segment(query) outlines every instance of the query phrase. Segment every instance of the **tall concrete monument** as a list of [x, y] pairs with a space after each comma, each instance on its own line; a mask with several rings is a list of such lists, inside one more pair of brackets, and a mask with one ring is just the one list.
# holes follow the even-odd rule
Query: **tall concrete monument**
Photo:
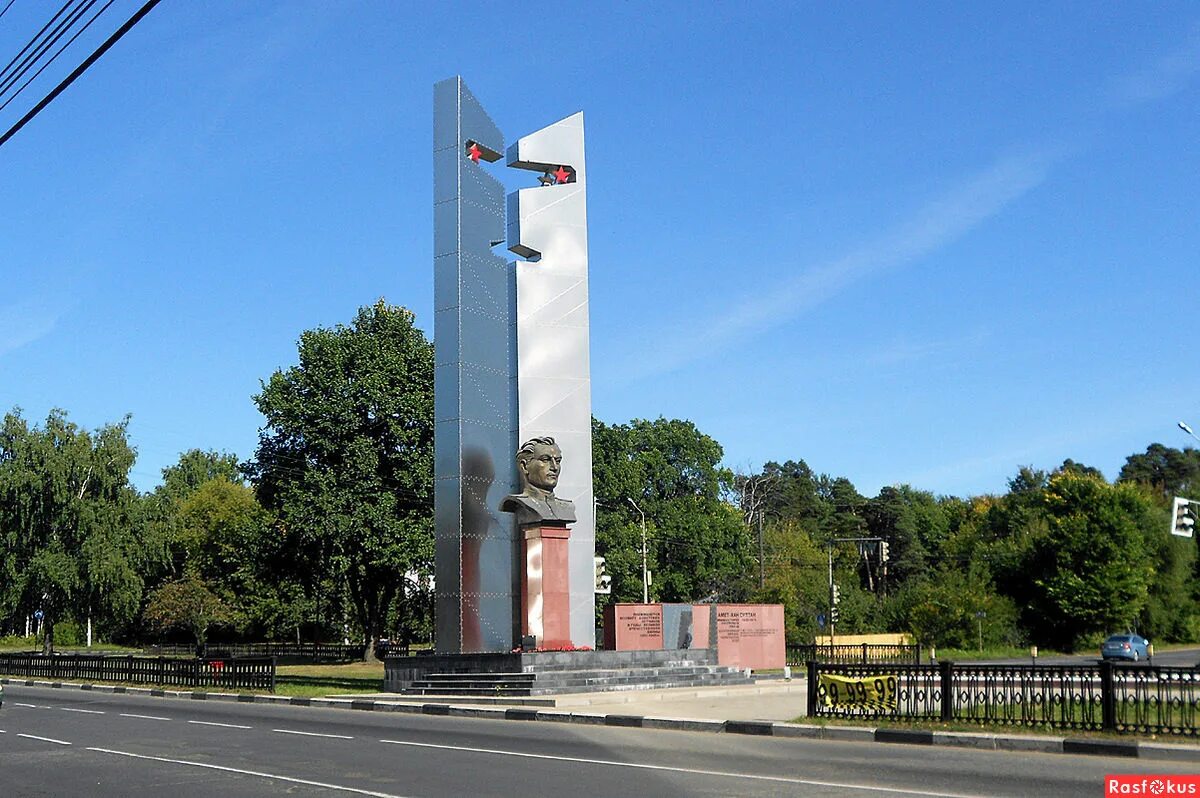
[[[521, 640], [523, 541], [511, 514], [499, 511], [505, 497], [523, 490], [514, 458], [519, 442], [552, 437], [565, 454], [554, 494], [573, 504], [575, 519], [568, 543], [570, 645], [594, 647], [593, 557], [595, 548], [591, 469], [591, 430], [585, 169], [582, 114], [576, 114], [516, 141], [507, 151], [507, 166], [537, 173], [535, 184], [505, 196], [491, 166], [505, 151], [503, 135], [459, 77], [434, 85], [435, 486], [437, 647], [439, 653], [506, 652]], [[523, 260], [511, 262], [494, 251], [501, 244]]]

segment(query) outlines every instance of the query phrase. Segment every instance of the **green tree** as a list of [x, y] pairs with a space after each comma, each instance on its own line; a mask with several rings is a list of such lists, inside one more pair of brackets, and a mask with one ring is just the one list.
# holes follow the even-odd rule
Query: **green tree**
[[699, 431], [690, 421], [659, 419], [655, 421], [635, 420], [627, 424], [607, 425], [593, 418], [593, 481], [599, 508], [597, 552], [605, 557], [613, 580], [613, 601], [640, 601], [642, 596], [641, 547], [641, 517], [630, 500], [644, 513], [649, 541], [648, 569], [653, 572], [653, 598], [662, 601], [695, 601], [714, 595], [732, 601], [745, 596], [752, 559], [750, 541], [739, 509], [721, 498], [733, 487], [733, 473], [719, 466], [723, 450], [715, 440]]
[[1138, 631], [1153, 641], [1174, 642], [1193, 642], [1200, 639], [1200, 606], [1197, 601], [1195, 571], [1198, 564], [1195, 540], [1173, 536], [1169, 531], [1171, 505], [1158, 496], [1153, 496], [1155, 510], [1143, 516], [1149, 525], [1143, 528], [1147, 556], [1153, 568], [1153, 576], [1146, 605], [1138, 619]]
[[73, 618], [84, 621], [98, 615], [111, 627], [128, 621], [136, 612], [142, 594], [145, 553], [134, 532], [136, 491], [129, 485], [128, 474], [136, 457], [126, 438], [128, 418], [90, 433], [69, 422], [64, 411], [52, 409], [43, 427], [30, 427], [17, 410], [5, 415], [0, 433], [0, 526], [5, 544], [5, 600], [10, 613], [43, 612], [44, 652], [53, 652], [55, 624]]
[[151, 627], [161, 632], [182, 629], [190, 633], [199, 647], [206, 643], [209, 630], [215, 624], [227, 623], [232, 620], [232, 614], [225, 604], [198, 575], [191, 573], [178, 580], [166, 584], [152, 592], [142, 616]]
[[177, 463], [162, 470], [162, 482], [154, 492], [158, 495], [177, 502], [185, 500], [203, 485], [215, 479], [221, 478], [230, 483], [241, 483], [242, 479], [237, 456], [230, 453], [190, 449], [181, 454]]
[[1172, 448], [1154, 442], [1142, 453], [1128, 456], [1117, 481], [1132, 481], [1150, 486], [1164, 496], [1185, 495], [1200, 490], [1200, 450], [1190, 448], [1182, 450]]
[[254, 460], [246, 465], [261, 503], [279, 517], [285, 535], [295, 542], [291, 576], [315, 592], [324, 579], [332, 579], [345, 586], [358, 627], [366, 637], [368, 658], [409, 571], [429, 572], [433, 551], [433, 348], [415, 324], [412, 312], [380, 302], [360, 309], [351, 325], [309, 330], [299, 337], [299, 365], [274, 373], [254, 400], [266, 419]]
[[1026, 584], [1029, 597], [1024, 619], [1035, 640], [1069, 650], [1105, 633], [1130, 628], [1147, 602], [1154, 569], [1149, 557], [1143, 530], [1149, 529], [1156, 515], [1152, 502], [1133, 484], [1109, 485], [1101, 479], [1066, 470], [1049, 477], [1040, 502], [1046, 526], [1031, 536], [1018, 571]]
[[894, 487], [884, 487], [877, 496], [869, 501], [863, 509], [869, 534], [889, 542], [888, 578], [896, 587], [908, 580], [925, 578], [940, 561], [950, 529], [950, 520], [942, 504], [932, 494], [903, 485]]
[[237, 457], [232, 454], [192, 449], [182, 453], [177, 463], [162, 469], [162, 481], [153, 492], [140, 497], [139, 515], [144, 544], [157, 554], [158, 569], [147, 575], [149, 585], [159, 585], [178, 578], [184, 574], [188, 566], [189, 549], [187, 540], [188, 532], [181, 528], [180, 512], [184, 503], [205, 483], [218, 478], [232, 484], [242, 484]]
[[231, 616], [241, 632], [257, 639], [280, 639], [299, 629], [313, 609], [301, 585], [289, 576], [290, 542], [272, 515], [261, 506], [252, 490], [240, 482], [232, 482], [224, 476], [217, 476], [199, 485], [178, 503], [177, 520], [178, 545], [184, 553], [184, 572], [195, 574], [216, 593], [231, 610]]
[[1104, 479], [1103, 474], [1099, 469], [1077, 462], [1070, 458], [1066, 458], [1056, 471], [1060, 472], [1065, 471], [1072, 471], [1081, 475]]
[[761, 498], [761, 502], [765, 517], [769, 519], [798, 521], [805, 524], [805, 528], [812, 532], [825, 527], [827, 519], [832, 515], [833, 509], [822, 494], [819, 483], [828, 477], [818, 477], [803, 460], [789, 461], [781, 464], [772, 461], [765, 464], [760, 476], [764, 483]]
[[974, 648], [978, 645], [1015, 645], [1020, 642], [1016, 626], [1016, 610], [1010, 600], [998, 594], [982, 569], [945, 566], [939, 568], [930, 578], [909, 581], [888, 604], [887, 613], [892, 628], [910, 631], [923, 646], [943, 646], [961, 648]]
[[763, 587], [754, 591], [753, 598], [758, 602], [783, 604], [785, 616], [785, 630], [788, 642], [793, 644], [810, 643], [816, 634], [829, 632], [818, 626], [817, 615], [828, 616], [827, 554], [825, 547], [814, 541], [808, 530], [797, 519], [766, 522], [763, 529], [765, 562], [765, 575]]

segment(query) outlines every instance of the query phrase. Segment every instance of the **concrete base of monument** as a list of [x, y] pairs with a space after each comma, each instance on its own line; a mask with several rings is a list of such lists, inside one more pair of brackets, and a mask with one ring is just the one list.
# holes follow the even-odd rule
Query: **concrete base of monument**
[[411, 695], [495, 696], [504, 697], [700, 686], [725, 686], [752, 682], [741, 669], [718, 665], [716, 653], [712, 648], [632, 651], [554, 651], [517, 653], [434, 655], [386, 658], [385, 663], [385, 692]]

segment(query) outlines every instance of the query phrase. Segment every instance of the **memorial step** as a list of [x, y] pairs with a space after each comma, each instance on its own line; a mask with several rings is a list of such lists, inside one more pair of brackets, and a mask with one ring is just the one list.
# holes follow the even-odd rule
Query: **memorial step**
[[570, 670], [560, 669], [537, 673], [451, 673], [429, 674], [423, 679], [417, 680], [401, 692], [407, 695], [456, 695], [462, 697], [511, 697], [586, 692], [623, 691], [660, 688], [744, 684], [754, 682], [738, 669], [710, 664], [689, 664], [670, 667], [664, 666], [643, 668]]
[[432, 680], [448, 682], [478, 680], [482, 678], [491, 681], [502, 681], [518, 683], [532, 682], [537, 678], [537, 674], [529, 673], [493, 673], [489, 672], [479, 673], [434, 673], [426, 675], [425, 680]]
[[674, 680], [685, 679], [716, 680], [742, 676], [741, 671], [702, 671], [682, 670], [680, 671], [659, 671], [645, 673], [572, 674], [568, 672], [548, 678], [540, 678], [533, 684], [537, 686], [558, 685], [570, 686], [581, 685], [634, 682], [653, 682], [668, 679]]
[[401, 695], [439, 696], [504, 697], [528, 697], [535, 694], [530, 687], [508, 688], [476, 687], [458, 687], [450, 688], [438, 685], [432, 686], [426, 685], [418, 686], [415, 682], [413, 686], [399, 691]]
[[[609, 665], [609, 669], [634, 669], [672, 667], [707, 666], [718, 666], [715, 658], [708, 655], [701, 655], [694, 658], [661, 659], [655, 658], [631, 658], [626, 662], [614, 663]], [[538, 673], [577, 670], [579, 663], [575, 661], [566, 661], [542, 660], [540, 656], [537, 661], [524, 663], [521, 670], [526, 673]], [[658, 653], [656, 652], [626, 652], [630, 653]]]
[[603, 692], [632, 692], [636, 691], [681, 688], [696, 688], [701, 687], [750, 685], [755, 683], [754, 679], [745, 676], [716, 682], [689, 680], [671, 680], [655, 683], [638, 683], [611, 685], [597, 685], [559, 689], [540, 689], [536, 688], [529, 694], [532, 696]]
[[425, 689], [435, 689], [450, 692], [467, 689], [492, 690], [527, 690], [534, 686], [534, 682], [515, 682], [492, 680], [484, 678], [478, 678], [471, 680], [448, 680], [428, 679], [414, 681], [411, 687]]

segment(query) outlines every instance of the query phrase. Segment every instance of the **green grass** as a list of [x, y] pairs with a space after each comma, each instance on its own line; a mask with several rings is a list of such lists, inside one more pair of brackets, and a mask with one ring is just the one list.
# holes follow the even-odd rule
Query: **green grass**
[[373, 661], [333, 665], [290, 665], [277, 667], [276, 682], [276, 693], [281, 695], [315, 697], [329, 695], [368, 693], [378, 693], [383, 691], [384, 667], [382, 662]]
[[[980, 649], [974, 647], [965, 649], [953, 648], [948, 647], [936, 649], [938, 660], [960, 662], [1005, 659], [1023, 659], [1032, 661], [1028, 647], [994, 646]], [[1069, 656], [1071, 654], [1047, 649], [1039, 649], [1039, 659], [1047, 657]], [[928, 657], [928, 647], [922, 651], [923, 658]]]
[[[113, 643], [99, 641], [95, 641], [90, 649], [83, 644], [55, 645], [56, 653], [102, 654], [111, 653], [141, 653], [142, 649], [138, 647], [131, 647]], [[34, 637], [7, 636], [0, 638], [0, 653], [23, 653], [33, 651], [40, 652], [42, 644], [40, 640]]]

